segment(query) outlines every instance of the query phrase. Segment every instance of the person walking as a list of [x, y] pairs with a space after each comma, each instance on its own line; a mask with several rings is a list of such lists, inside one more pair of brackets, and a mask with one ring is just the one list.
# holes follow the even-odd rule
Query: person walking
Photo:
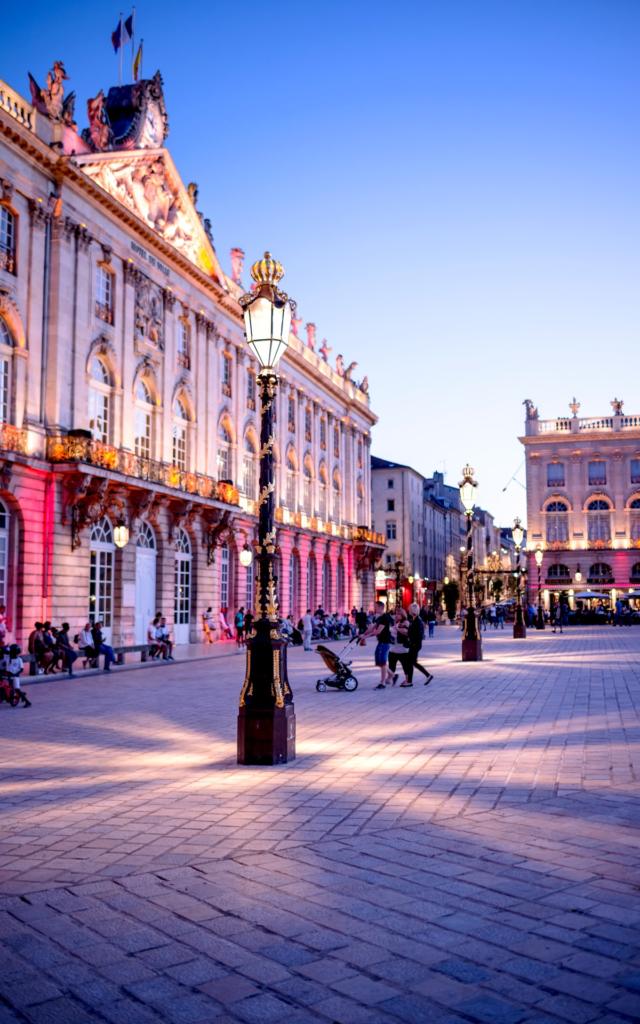
[[314, 621], [310, 609], [308, 608], [302, 617], [303, 649], [311, 652], [312, 648], [311, 644], [313, 632], [313, 625]]
[[424, 625], [419, 613], [420, 610], [418, 604], [414, 602], [408, 608], [409, 621], [407, 635], [408, 640], [407, 665], [407, 685], [413, 685], [413, 674], [415, 669], [425, 676], [425, 686], [433, 680], [433, 675], [419, 663], [418, 658], [424, 639]]
[[[428, 635], [429, 639], [433, 638], [435, 630], [436, 622], [436, 615], [434, 610], [431, 606], [427, 613], [427, 619]], [[418, 612], [418, 615], [422, 621], [423, 621]], [[424, 636], [424, 629], [423, 634]]]
[[215, 618], [211, 606], [209, 606], [202, 615], [203, 630], [206, 643], [213, 644], [215, 640]]
[[21, 654], [21, 648], [16, 644], [11, 644], [0, 663], [0, 669], [6, 676], [10, 678], [14, 693], [17, 694], [24, 707], [31, 707], [31, 702], [27, 696], [26, 692], [22, 690], [19, 678], [23, 670], [24, 664]]
[[561, 634], [563, 633], [562, 614], [562, 610], [559, 602], [554, 605], [552, 612], [552, 632], [555, 633], [558, 629]]
[[244, 642], [244, 607], [242, 606], [236, 611], [234, 618], [234, 625], [236, 633], [236, 645], [239, 650], [242, 647]]

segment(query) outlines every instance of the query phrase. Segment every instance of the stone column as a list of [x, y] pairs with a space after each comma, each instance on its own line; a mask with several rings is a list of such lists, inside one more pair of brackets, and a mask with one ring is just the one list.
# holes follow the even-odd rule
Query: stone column
[[[308, 534], [304, 533], [299, 533], [297, 540], [297, 546], [299, 554], [300, 577], [299, 586], [299, 604], [301, 613], [304, 613], [310, 604], [310, 596], [312, 604], [313, 595], [309, 595], [307, 589], [308, 567], [308, 562], [311, 549], [311, 540]], [[311, 612], [315, 610], [315, 606], [311, 606]]]
[[114, 559], [113, 627], [112, 632], [112, 645], [117, 646], [126, 646], [134, 643], [135, 629], [135, 590], [136, 556], [135, 540], [132, 536], [128, 544], [122, 549], [115, 548]]

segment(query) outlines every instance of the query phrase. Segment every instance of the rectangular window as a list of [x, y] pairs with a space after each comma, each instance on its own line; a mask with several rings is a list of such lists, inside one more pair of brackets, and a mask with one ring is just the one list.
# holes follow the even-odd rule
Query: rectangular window
[[588, 481], [590, 486], [599, 486], [606, 485], [606, 463], [603, 461], [592, 461], [588, 463]]
[[395, 511], [395, 500], [393, 499], [388, 499], [387, 502], [387, 511]]
[[0, 418], [3, 423], [9, 422], [9, 360], [3, 357], [0, 361]]
[[135, 454], [140, 457], [145, 459], [149, 459], [151, 455], [151, 415], [146, 409], [137, 408], [135, 412]]
[[334, 457], [339, 458], [340, 454], [340, 430], [337, 424], [334, 430]]
[[640, 457], [635, 459], [631, 459], [630, 464], [630, 482], [634, 484], [640, 483]]
[[394, 489], [394, 479], [390, 477], [387, 481], [387, 488], [390, 489]]
[[564, 463], [551, 463], [547, 465], [547, 487], [564, 487], [565, 483]]
[[107, 323], [113, 324], [114, 320], [113, 311], [113, 276], [112, 272], [102, 265], [98, 265], [96, 275], [96, 304], [95, 311], [98, 318]]
[[305, 408], [305, 440], [311, 443], [312, 437], [312, 413], [310, 408]]
[[181, 318], [179, 322], [178, 331], [177, 360], [177, 365], [188, 369], [190, 368], [190, 327], [186, 319]]
[[320, 423], [320, 447], [322, 450], [326, 450], [327, 443], [326, 434], [326, 420], [323, 418], [321, 418]]
[[229, 549], [227, 545], [223, 545], [220, 550], [220, 604], [221, 608], [228, 608], [229, 604]]
[[290, 396], [288, 400], [288, 431], [295, 434], [296, 424], [296, 406], [295, 397]]
[[388, 521], [386, 524], [386, 540], [396, 540], [396, 521]]
[[296, 480], [294, 471], [288, 469], [287, 473], [286, 484], [286, 506], [291, 510], [295, 510], [296, 502]]
[[252, 410], [255, 410], [256, 406], [256, 379], [254, 374], [251, 370], [247, 370], [247, 407]]
[[0, 206], [0, 269], [12, 274], [16, 274], [15, 253], [15, 237], [16, 219], [9, 209], [5, 206]]
[[182, 471], [186, 471], [187, 465], [187, 437], [186, 428], [178, 424], [174, 424], [173, 428], [172, 447], [172, 460], [174, 465]]
[[226, 397], [231, 397], [232, 393], [232, 359], [230, 355], [226, 353], [223, 353], [222, 358], [222, 392]]

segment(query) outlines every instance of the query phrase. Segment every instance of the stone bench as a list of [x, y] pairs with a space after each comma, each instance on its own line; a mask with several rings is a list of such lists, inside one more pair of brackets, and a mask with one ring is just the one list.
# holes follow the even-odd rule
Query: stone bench
[[[115, 662], [118, 665], [124, 665], [127, 654], [134, 654], [139, 653], [141, 662], [155, 661], [155, 658], [151, 658], [149, 652], [150, 648], [149, 644], [119, 646], [114, 646]], [[35, 656], [26, 652], [22, 657], [25, 664], [30, 666], [29, 670], [31, 675], [35, 675]], [[85, 669], [79, 668], [78, 661], [83, 658], [83, 652], [74, 649], [79, 656], [74, 665], [74, 671], [89, 671], [89, 668]]]

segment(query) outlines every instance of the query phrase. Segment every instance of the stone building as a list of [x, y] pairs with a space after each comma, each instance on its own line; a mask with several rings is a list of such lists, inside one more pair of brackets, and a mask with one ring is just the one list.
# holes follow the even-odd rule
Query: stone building
[[595, 417], [579, 417], [580, 404], [574, 399], [569, 406], [571, 416], [548, 420], [540, 419], [536, 408], [528, 400], [525, 433], [520, 439], [525, 448], [526, 462], [528, 536], [528, 566], [531, 595], [537, 579], [535, 552], [539, 547], [543, 553], [541, 576], [545, 604], [564, 591], [572, 603], [576, 594], [589, 592], [612, 598], [629, 592], [640, 585], [640, 415], [625, 415], [622, 400], [614, 399], [611, 403], [612, 414]]
[[[157, 608], [167, 615], [178, 643], [199, 639], [202, 610], [253, 604], [253, 570], [241, 567], [238, 553], [255, 538], [259, 425], [256, 404], [256, 367], [244, 342], [241, 309], [242, 250], [232, 250], [232, 273], [224, 272], [212, 240], [210, 221], [198, 210], [198, 186], [182, 182], [165, 143], [168, 128], [160, 75], [132, 86], [119, 86], [88, 101], [89, 127], [80, 135], [74, 120], [72, 97], [63, 98], [64, 67], [58, 61], [41, 89], [32, 79], [32, 104], [0, 81], [0, 599], [6, 603], [9, 631], [23, 642], [35, 619], [69, 620], [74, 631], [88, 619], [101, 618], [115, 644], [144, 642], [149, 620]], [[297, 319], [282, 363], [277, 412], [277, 509], [281, 613], [297, 616], [308, 606], [341, 610], [373, 599], [374, 569], [385, 543], [370, 528], [370, 431], [377, 419], [370, 408], [367, 381], [351, 380], [353, 365], [329, 365], [327, 344], [316, 352], [314, 324], [303, 341]]]

